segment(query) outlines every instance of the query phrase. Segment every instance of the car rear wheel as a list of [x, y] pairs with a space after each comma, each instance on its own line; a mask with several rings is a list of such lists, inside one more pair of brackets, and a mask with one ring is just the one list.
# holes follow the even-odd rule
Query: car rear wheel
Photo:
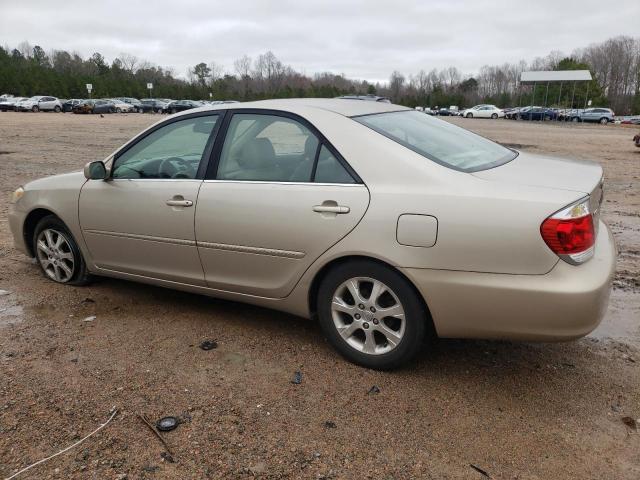
[[420, 299], [410, 284], [397, 272], [389, 267], [365, 260], [359, 260], [346, 263], [333, 268], [324, 278], [318, 291], [317, 301], [319, 322], [325, 335], [334, 348], [350, 361], [368, 368], [379, 369], [390, 369], [398, 367], [415, 356], [421, 347], [426, 334], [427, 314]]
[[471, 113], [467, 113], [466, 116], [466, 118], [473, 118], [473, 114]]
[[57, 216], [51, 215], [41, 219], [36, 226], [33, 239], [33, 250], [44, 275], [55, 282], [75, 285], [83, 285], [90, 282], [90, 275], [77, 243], [63, 222]]
[[605, 125], [609, 122], [608, 118], [604, 117], [602, 118], [601, 118], [599, 122], [601, 123], [599, 124]]

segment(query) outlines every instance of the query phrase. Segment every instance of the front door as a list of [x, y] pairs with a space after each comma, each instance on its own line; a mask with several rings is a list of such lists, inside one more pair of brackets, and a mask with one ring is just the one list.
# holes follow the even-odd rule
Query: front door
[[201, 164], [208, 158], [215, 135], [218, 115], [212, 114], [183, 117], [165, 123], [134, 142], [115, 157], [111, 170], [111, 178], [105, 181], [93, 180], [86, 182], [81, 191], [79, 203], [79, 216], [83, 235], [94, 263], [101, 269], [197, 285], [204, 285], [204, 276], [195, 242], [194, 222], [196, 201], [202, 181]]
[[369, 202], [369, 192], [335, 150], [302, 119], [274, 112], [274, 114], [254, 113], [235, 113], [230, 119], [217, 166], [200, 188], [196, 213], [196, 239], [208, 286], [212, 288], [280, 299], [289, 294], [305, 271], [318, 257], [352, 230], [363, 216]]

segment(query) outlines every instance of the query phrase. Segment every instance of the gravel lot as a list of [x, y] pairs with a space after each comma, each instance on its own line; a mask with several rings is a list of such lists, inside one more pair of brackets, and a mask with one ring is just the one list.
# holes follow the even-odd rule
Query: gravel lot
[[[606, 320], [590, 337], [572, 343], [548, 344], [447, 340], [426, 347], [418, 360], [399, 372], [372, 372], [344, 362], [323, 340], [316, 324], [269, 310], [105, 278], [85, 288], [62, 287], [46, 280], [29, 260], [13, 249], [7, 222], [7, 197], [14, 188], [34, 178], [81, 168], [89, 160], [103, 158], [117, 146], [160, 117], [152, 115], [17, 114], [0, 112], [0, 288], [11, 293], [0, 296], [0, 474], [2, 478], [75, 442], [106, 420], [113, 405], [120, 409], [113, 423], [77, 448], [29, 471], [19, 478], [48, 479], [334, 478], [375, 479], [487, 479], [474, 466], [496, 479], [640, 479], [640, 432], [626, 426], [622, 417], [640, 418], [640, 151], [630, 142], [636, 130], [619, 126], [543, 125], [503, 120], [455, 119], [451, 121], [495, 140], [528, 151], [601, 161], [605, 168], [606, 184], [603, 217], [612, 227], [620, 250], [615, 288]], [[174, 464], [161, 455], [164, 447], [138, 417], [139, 412], [154, 420], [166, 415], [178, 415], [184, 422], [164, 436], [173, 451]], [[216, 339], [219, 348], [204, 352], [198, 346], [205, 339]], [[295, 371], [303, 372], [302, 384], [291, 384]], [[368, 393], [376, 385], [380, 393]]]

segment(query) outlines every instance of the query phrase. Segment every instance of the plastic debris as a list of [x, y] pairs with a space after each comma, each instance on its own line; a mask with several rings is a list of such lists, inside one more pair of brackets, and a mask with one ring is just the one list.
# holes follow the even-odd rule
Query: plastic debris
[[10, 292], [6, 290], [1, 290], [0, 288], [0, 296], [5, 296], [10, 294], [12, 292]]
[[92, 316], [85, 317], [83, 320], [83, 322], [93, 322], [97, 317], [94, 315], [90, 315]]
[[375, 385], [371, 387], [367, 393], [370, 395], [376, 394], [380, 393], [380, 390], [378, 386]]
[[298, 371], [297, 370], [294, 374], [293, 378], [291, 381], [292, 384], [294, 384], [298, 385], [302, 383], [302, 379], [303, 375], [302, 372]]
[[161, 431], [170, 431], [174, 429], [178, 426], [179, 422], [177, 418], [172, 416], [168, 416], [162, 418], [156, 422], [156, 428]]
[[215, 340], [204, 340], [200, 345], [201, 349], [206, 351], [211, 350], [217, 348], [218, 344]]

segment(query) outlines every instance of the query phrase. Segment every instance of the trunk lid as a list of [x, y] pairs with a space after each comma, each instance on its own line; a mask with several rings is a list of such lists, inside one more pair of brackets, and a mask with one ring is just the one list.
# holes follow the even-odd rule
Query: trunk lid
[[563, 159], [553, 157], [522, 152], [517, 152], [520, 154], [513, 160], [503, 165], [487, 170], [471, 173], [477, 177], [488, 181], [505, 182], [511, 184], [566, 190], [580, 192], [586, 194], [591, 194], [601, 186], [603, 171], [601, 166], [594, 162]]

